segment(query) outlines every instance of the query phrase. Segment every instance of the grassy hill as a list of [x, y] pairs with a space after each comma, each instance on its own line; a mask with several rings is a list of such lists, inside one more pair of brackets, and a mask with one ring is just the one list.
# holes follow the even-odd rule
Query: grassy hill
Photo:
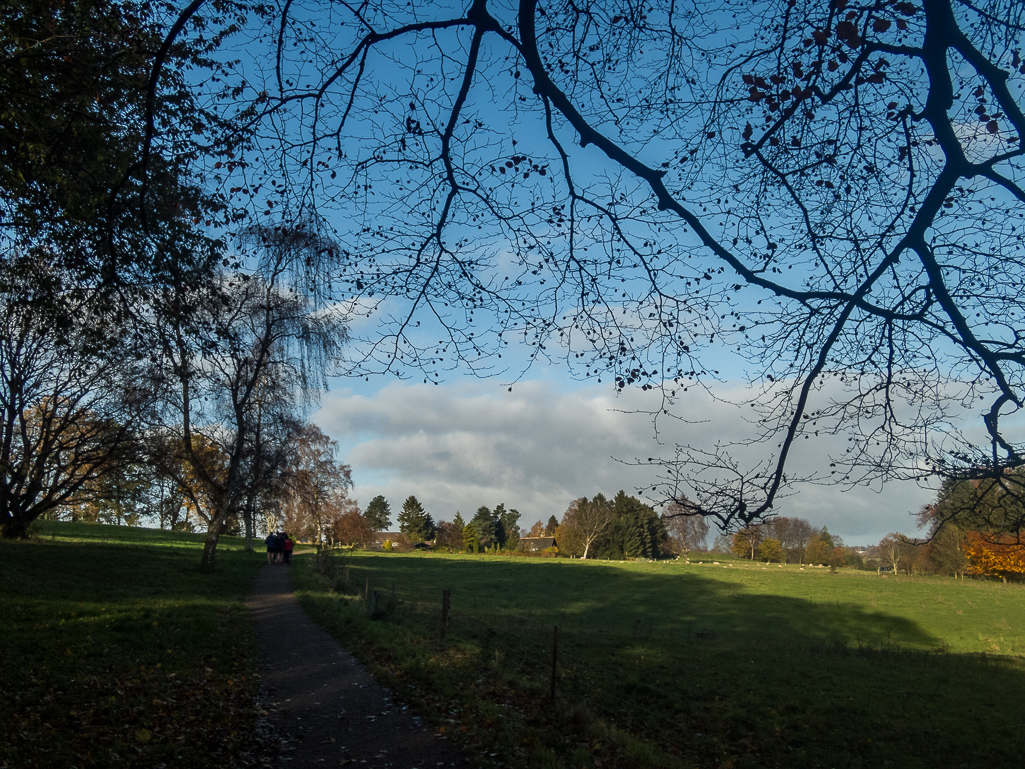
[[[317, 619], [434, 714], [438, 726], [466, 734], [513, 766], [643, 766], [1020, 767], [1025, 759], [1024, 708], [1019, 692], [1025, 681], [1025, 590], [1021, 586], [947, 579], [880, 576], [872, 573], [743, 563], [619, 563], [428, 555], [353, 554], [302, 574], [304, 604]], [[452, 619], [446, 638], [441, 640], [441, 590], [450, 589]], [[550, 702], [552, 644], [558, 628], [557, 698]], [[367, 589], [377, 594], [371, 618]]]
[[252, 738], [259, 715], [256, 699], [254, 636], [242, 601], [264, 555], [242, 551], [240, 542], [222, 538], [219, 573], [205, 576], [198, 571], [203, 536], [95, 524], [43, 523], [36, 539], [26, 542], [0, 541], [0, 574], [4, 611], [0, 634], [0, 766], [9, 769], [89, 767], [223, 767], [255, 762], [258, 746]]

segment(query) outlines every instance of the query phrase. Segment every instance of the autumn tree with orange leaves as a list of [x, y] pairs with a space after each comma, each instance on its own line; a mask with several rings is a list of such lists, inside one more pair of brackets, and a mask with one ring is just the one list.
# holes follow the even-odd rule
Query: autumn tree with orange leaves
[[1025, 574], [1025, 545], [1015, 538], [1004, 535], [986, 535], [979, 532], [968, 532], [963, 546], [970, 563], [969, 572], [982, 575], [1007, 577], [1015, 574], [1018, 578]]
[[997, 477], [945, 482], [938, 493], [936, 502], [923, 508], [918, 517], [920, 526], [928, 528], [935, 560], [941, 561], [955, 574], [966, 571], [974, 574], [1005, 577], [1009, 575], [1025, 573], [1025, 473], [1019, 470], [1006, 472]]

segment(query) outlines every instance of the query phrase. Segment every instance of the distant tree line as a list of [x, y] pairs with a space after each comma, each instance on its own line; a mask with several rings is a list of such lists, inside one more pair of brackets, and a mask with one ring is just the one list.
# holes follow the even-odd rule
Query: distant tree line
[[[519, 526], [520, 512], [501, 503], [492, 508], [481, 506], [468, 521], [458, 511], [451, 521], [436, 522], [414, 495], [406, 499], [397, 517], [401, 545], [415, 546], [424, 545], [447, 552], [491, 553], [516, 551], [524, 537], [531, 539], [546, 537], [555, 541], [546, 548], [546, 554], [592, 558], [665, 558], [690, 550], [704, 549], [709, 526], [703, 517], [672, 516], [677, 510], [671, 505], [662, 516], [648, 505], [620, 490], [611, 501], [601, 494], [574, 500], [560, 520], [551, 515], [545, 524], [538, 519], [524, 535]], [[389, 526], [390, 507], [384, 497], [376, 497], [367, 508], [366, 517], [374, 517], [373, 527], [379, 531]]]
[[926, 537], [911, 538], [895, 533], [884, 538], [873, 552], [880, 562], [895, 573], [920, 574], [939, 574], [963, 578], [967, 575], [1017, 580], [1025, 579], [1025, 471], [1011, 470], [999, 477], [946, 481], [941, 487], [934, 502], [923, 507], [918, 514], [919, 527], [926, 530]]
[[[914, 575], [937, 574], [957, 576], [976, 575], [1021, 578], [1025, 573], [1025, 543], [1007, 534], [1010, 521], [1025, 517], [1020, 477], [1009, 475], [1002, 484], [985, 481], [948, 482], [940, 491], [936, 501], [919, 512], [919, 524], [928, 530], [927, 537], [913, 538], [894, 532], [875, 545], [863, 548], [849, 546], [825, 527], [816, 527], [804, 518], [782, 516], [715, 537], [711, 551], [732, 554], [753, 561], [867, 569]], [[602, 494], [573, 500], [560, 520], [551, 515], [546, 523], [538, 519], [525, 534], [520, 533], [520, 512], [503, 504], [479, 507], [468, 522], [458, 511], [451, 520], [437, 522], [414, 495], [407, 497], [397, 515], [398, 535], [392, 544], [398, 548], [422, 546], [446, 552], [492, 553], [516, 551], [521, 539], [552, 538], [545, 555], [608, 559], [658, 559], [707, 550], [709, 527], [705, 517], [688, 514], [688, 505], [672, 503], [661, 512], [621, 490], [610, 500]], [[368, 548], [377, 533], [391, 526], [391, 508], [384, 496], [376, 496], [362, 513], [354, 504], [343, 505], [329, 523], [328, 542]], [[132, 483], [126, 481], [117, 493], [131, 495]]]
[[[480, 506], [468, 523], [457, 510], [452, 520], [436, 522], [433, 516], [413, 494], [405, 499], [396, 517], [398, 532], [394, 541], [388, 539], [388, 545], [393, 548], [423, 547], [450, 552], [467, 552], [471, 553], [509, 551], [517, 547], [521, 534], [518, 522], [521, 513], [500, 503], [493, 509], [486, 506]], [[374, 539], [373, 533], [387, 530], [391, 524], [391, 508], [384, 496], [376, 496], [362, 513], [356, 511], [353, 518], [348, 519], [337, 539], [340, 544], [365, 547]]]
[[934, 502], [923, 507], [917, 517], [919, 528], [925, 530], [924, 536], [913, 537], [900, 533], [889, 533], [877, 544], [862, 548], [848, 547], [825, 527], [815, 528], [805, 519], [779, 517], [764, 523], [745, 527], [729, 536], [719, 535], [712, 549], [755, 561], [853, 567], [910, 575], [970, 576], [1011, 580], [1025, 580], [1025, 537], [1022, 532], [1025, 521], [1025, 471], [1007, 471], [1002, 477], [946, 481], [941, 487]]
[[829, 532], [826, 527], [814, 528], [806, 519], [780, 516], [761, 524], [747, 526], [732, 534], [728, 539], [724, 538], [715, 543], [714, 548], [726, 552], [730, 552], [743, 558], [778, 563], [806, 563], [839, 566], [846, 565], [857, 557], [853, 549], [845, 547], [842, 540]]

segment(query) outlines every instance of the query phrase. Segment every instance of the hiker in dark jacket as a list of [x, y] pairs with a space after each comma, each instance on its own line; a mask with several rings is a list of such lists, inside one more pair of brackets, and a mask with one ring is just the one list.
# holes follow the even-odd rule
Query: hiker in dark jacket
[[265, 541], [267, 552], [267, 558], [268, 564], [274, 563], [274, 552], [277, 539], [275, 532], [270, 532], [266, 538]]

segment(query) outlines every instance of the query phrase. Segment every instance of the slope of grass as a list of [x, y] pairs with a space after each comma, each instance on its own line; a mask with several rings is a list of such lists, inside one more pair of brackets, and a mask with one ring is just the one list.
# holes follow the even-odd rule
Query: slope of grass
[[[420, 555], [359, 554], [337, 559], [322, 577], [306, 564], [293, 575], [307, 611], [434, 714], [439, 727], [464, 732], [510, 766], [623, 766], [782, 767], [797, 766], [859, 767], [1020, 766], [1025, 755], [1020, 688], [1025, 682], [1025, 666], [1019, 654], [1025, 643], [1025, 591], [1019, 585], [885, 577], [867, 573], [740, 564], [614, 563]], [[451, 590], [452, 620], [445, 640], [440, 636], [441, 590]], [[554, 626], [559, 648], [556, 703], [548, 700]], [[371, 618], [366, 585], [378, 593]]]
[[0, 541], [0, 588], [3, 594], [4, 620], [0, 625], [0, 767], [23, 769], [34, 767], [212, 767], [241, 765], [255, 761], [253, 733], [259, 715], [256, 700], [254, 636], [242, 601], [263, 556], [242, 551], [240, 541], [222, 540], [218, 573], [203, 576], [198, 570], [202, 536], [102, 525], [48, 523], [38, 529], [36, 539], [26, 542]]

